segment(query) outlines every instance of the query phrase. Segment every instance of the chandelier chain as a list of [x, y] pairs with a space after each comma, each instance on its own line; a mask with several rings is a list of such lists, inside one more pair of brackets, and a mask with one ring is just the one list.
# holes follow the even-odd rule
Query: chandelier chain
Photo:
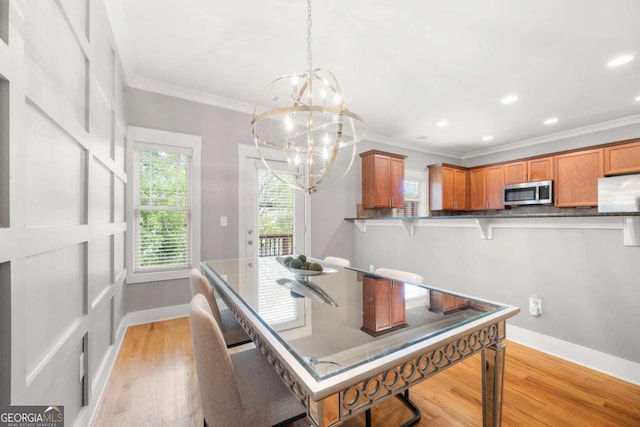
[[307, 12], [307, 59], [308, 75], [310, 76], [312, 72], [312, 43], [311, 30], [312, 26], [311, 5], [311, 0], [307, 0], [308, 5]]

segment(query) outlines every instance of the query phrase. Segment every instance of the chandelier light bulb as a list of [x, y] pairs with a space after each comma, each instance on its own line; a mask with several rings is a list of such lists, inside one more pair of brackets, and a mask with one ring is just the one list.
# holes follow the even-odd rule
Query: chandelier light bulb
[[[266, 167], [282, 181], [309, 194], [315, 192], [319, 186], [327, 186], [336, 182], [344, 177], [350, 169], [357, 155], [355, 146], [363, 137], [366, 132], [364, 120], [345, 106], [340, 85], [335, 76], [328, 70], [312, 67], [311, 54], [311, 0], [307, 0], [307, 72], [290, 74], [273, 80], [261, 93], [255, 105], [251, 123], [251, 130], [256, 148]], [[274, 170], [270, 166], [270, 160], [287, 159], [287, 172]], [[284, 123], [285, 133], [280, 126], [274, 126], [274, 121]], [[278, 150], [283, 152], [282, 156], [272, 155]]]

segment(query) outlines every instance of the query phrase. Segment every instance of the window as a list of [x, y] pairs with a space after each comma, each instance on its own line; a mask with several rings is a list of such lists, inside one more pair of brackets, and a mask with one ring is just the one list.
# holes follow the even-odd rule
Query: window
[[199, 181], [200, 161], [200, 137], [132, 127], [129, 130], [130, 148], [130, 160], [128, 194], [130, 195], [129, 230], [130, 251], [128, 261], [129, 282], [150, 281], [186, 277], [191, 268], [199, 264], [200, 228], [200, 185]]
[[427, 184], [426, 179], [426, 174], [415, 171], [406, 171], [404, 183], [404, 194], [405, 202], [403, 211], [399, 214], [403, 216], [408, 217], [427, 216], [426, 199], [426, 188]]

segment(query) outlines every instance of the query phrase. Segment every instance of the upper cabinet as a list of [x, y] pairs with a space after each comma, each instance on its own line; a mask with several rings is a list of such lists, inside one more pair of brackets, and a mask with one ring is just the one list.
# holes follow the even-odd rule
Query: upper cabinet
[[431, 211], [439, 211], [504, 209], [503, 198], [504, 185], [553, 180], [554, 203], [555, 207], [594, 207], [598, 205], [598, 178], [611, 175], [635, 174], [640, 172], [640, 138], [623, 142], [613, 143], [540, 157], [524, 159], [501, 164], [468, 168], [442, 163], [429, 166], [429, 199]]
[[504, 209], [503, 198], [504, 176], [504, 165], [491, 166], [471, 169], [469, 177], [470, 185], [470, 210], [496, 209]]
[[468, 210], [469, 188], [469, 170], [453, 165], [441, 164], [429, 166], [429, 205], [431, 211], [448, 210]]
[[635, 142], [605, 147], [604, 150], [604, 175], [616, 175], [634, 173], [640, 173], [640, 140]]
[[404, 160], [406, 156], [374, 150], [371, 150], [360, 154], [362, 161], [362, 208], [404, 208]]
[[555, 205], [559, 207], [597, 206], [598, 202], [598, 178], [604, 177], [604, 148], [585, 150], [558, 155], [554, 157], [555, 165]]
[[553, 156], [524, 161], [520, 161], [511, 163], [504, 164], [504, 174], [505, 184], [513, 184], [536, 181], [553, 180]]

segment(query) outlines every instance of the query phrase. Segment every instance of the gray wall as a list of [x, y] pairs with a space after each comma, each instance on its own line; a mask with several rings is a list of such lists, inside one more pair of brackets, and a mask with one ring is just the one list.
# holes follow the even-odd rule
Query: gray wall
[[[362, 179], [361, 158], [357, 155], [349, 174], [342, 180], [333, 186], [319, 189], [311, 198], [312, 207], [311, 212], [312, 254], [317, 257], [338, 256], [354, 260], [354, 236], [355, 230], [352, 223], [344, 221], [344, 218], [352, 218], [356, 216], [357, 209], [356, 205], [362, 201], [361, 192]], [[386, 145], [365, 140], [358, 144], [357, 151], [361, 153], [373, 149], [406, 155], [405, 164], [405, 170], [421, 171], [426, 175], [425, 166], [440, 162], [457, 162], [453, 159], [393, 146]]]
[[[636, 328], [640, 323], [640, 288], [638, 279], [640, 275], [640, 248], [623, 246], [622, 230], [572, 229], [494, 229], [493, 240], [481, 240], [478, 228], [418, 227], [414, 236], [409, 236], [403, 227], [368, 226], [365, 233], [357, 232], [355, 236], [356, 265], [365, 266], [371, 264], [411, 271], [421, 274], [430, 285], [521, 307], [522, 312], [510, 321], [513, 325], [640, 363], [640, 342]], [[543, 301], [543, 315], [537, 318], [528, 314], [528, 298], [536, 293]]]
[[[203, 259], [238, 258], [238, 197], [244, 197], [239, 194], [239, 172], [238, 143], [253, 144], [249, 128], [250, 115], [189, 101], [136, 89], [128, 89], [127, 100], [128, 124], [130, 125], [202, 136], [202, 224], [201, 255]], [[127, 308], [129, 312], [187, 303], [191, 300], [188, 279], [171, 281], [139, 283], [127, 285]], [[228, 216], [228, 226], [222, 228], [219, 224], [220, 216]]]

